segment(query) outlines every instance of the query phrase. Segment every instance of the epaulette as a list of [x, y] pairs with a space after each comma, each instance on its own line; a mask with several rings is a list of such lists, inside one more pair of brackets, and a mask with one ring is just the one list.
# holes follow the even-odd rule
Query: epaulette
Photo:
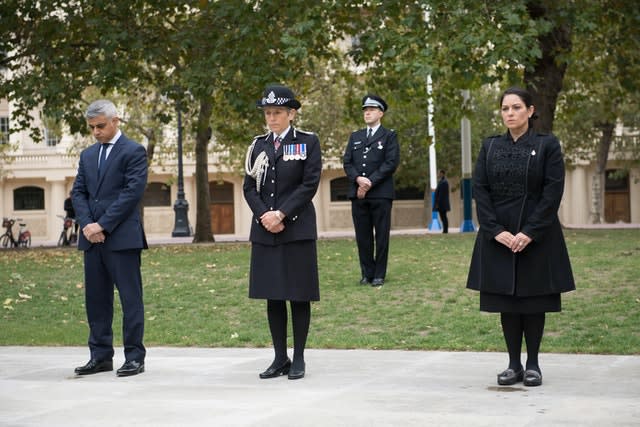
[[268, 137], [269, 133], [265, 133], [267, 134], [258, 135], [253, 138], [253, 141], [256, 141], [261, 138], [264, 138]]
[[315, 133], [313, 132], [302, 130], [298, 128], [295, 129], [295, 131], [300, 133], [308, 135], [314, 135]]

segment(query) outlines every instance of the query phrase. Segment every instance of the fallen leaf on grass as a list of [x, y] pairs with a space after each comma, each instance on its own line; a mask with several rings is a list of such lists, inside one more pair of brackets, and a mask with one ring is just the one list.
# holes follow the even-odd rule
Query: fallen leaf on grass
[[19, 297], [23, 299], [31, 299], [33, 298], [29, 295], [21, 293], [18, 293]]

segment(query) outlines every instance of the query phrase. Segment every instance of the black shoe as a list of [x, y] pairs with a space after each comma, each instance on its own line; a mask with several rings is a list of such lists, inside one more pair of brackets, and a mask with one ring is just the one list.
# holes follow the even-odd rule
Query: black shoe
[[361, 284], [359, 285], [370, 285], [372, 280], [366, 277], [362, 277], [359, 283]]
[[523, 385], [526, 386], [538, 386], [542, 385], [542, 377], [541, 373], [536, 370], [532, 369], [527, 369], [524, 374]]
[[523, 380], [524, 375], [524, 371], [522, 367], [517, 371], [510, 368], [500, 373], [497, 377], [497, 381], [499, 385], [512, 385]]
[[371, 286], [376, 287], [378, 287], [383, 286], [384, 282], [384, 279], [382, 278], [374, 278], [371, 283]]
[[113, 371], [113, 365], [111, 360], [100, 361], [93, 359], [91, 359], [83, 366], [75, 368], [75, 373], [78, 375], [86, 375], [109, 371]]
[[117, 376], [130, 376], [139, 374], [145, 372], [145, 367], [143, 362], [140, 362], [133, 360], [129, 361], [126, 361], [121, 368], [117, 370]]
[[303, 378], [305, 375], [305, 368], [306, 366], [304, 361], [300, 362], [302, 363], [294, 363], [289, 371], [288, 375], [288, 379], [290, 380], [294, 380]]
[[286, 375], [289, 373], [291, 366], [291, 360], [287, 358], [283, 365], [277, 366], [273, 364], [263, 372], [258, 375], [262, 379], [274, 378], [279, 376]]

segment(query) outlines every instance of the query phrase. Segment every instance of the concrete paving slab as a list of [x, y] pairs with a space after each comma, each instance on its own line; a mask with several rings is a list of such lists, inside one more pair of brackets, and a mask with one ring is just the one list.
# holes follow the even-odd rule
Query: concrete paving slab
[[[216, 348], [148, 348], [145, 374], [120, 379], [112, 372], [80, 377], [74, 375], [73, 368], [86, 362], [88, 350], [81, 347], [0, 347], [0, 426], [7, 426], [312, 426], [555, 426], [640, 426], [640, 356], [540, 354], [545, 383], [540, 387], [496, 386], [495, 375], [506, 365], [506, 355], [502, 353], [348, 350], [306, 350], [307, 374], [303, 380], [292, 381], [284, 377], [260, 381], [257, 374], [272, 361], [272, 349]], [[114, 368], [122, 363], [122, 349], [117, 349]]]

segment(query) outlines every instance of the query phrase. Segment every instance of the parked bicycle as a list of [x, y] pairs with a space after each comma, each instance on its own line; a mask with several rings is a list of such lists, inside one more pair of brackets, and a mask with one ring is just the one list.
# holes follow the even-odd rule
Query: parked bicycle
[[69, 246], [77, 242], [77, 236], [75, 224], [75, 219], [59, 215], [56, 215], [63, 220], [63, 229], [58, 240], [57, 245], [60, 246]]
[[[26, 229], [26, 224], [20, 222], [22, 218], [11, 219], [7, 218], [3, 218], [2, 226], [6, 229], [5, 233], [0, 238], [0, 244], [3, 248], [12, 247], [18, 248], [19, 247], [29, 248], [31, 245], [31, 232]], [[13, 225], [17, 222], [19, 222], [19, 229], [17, 239], [14, 236], [13, 231]]]

